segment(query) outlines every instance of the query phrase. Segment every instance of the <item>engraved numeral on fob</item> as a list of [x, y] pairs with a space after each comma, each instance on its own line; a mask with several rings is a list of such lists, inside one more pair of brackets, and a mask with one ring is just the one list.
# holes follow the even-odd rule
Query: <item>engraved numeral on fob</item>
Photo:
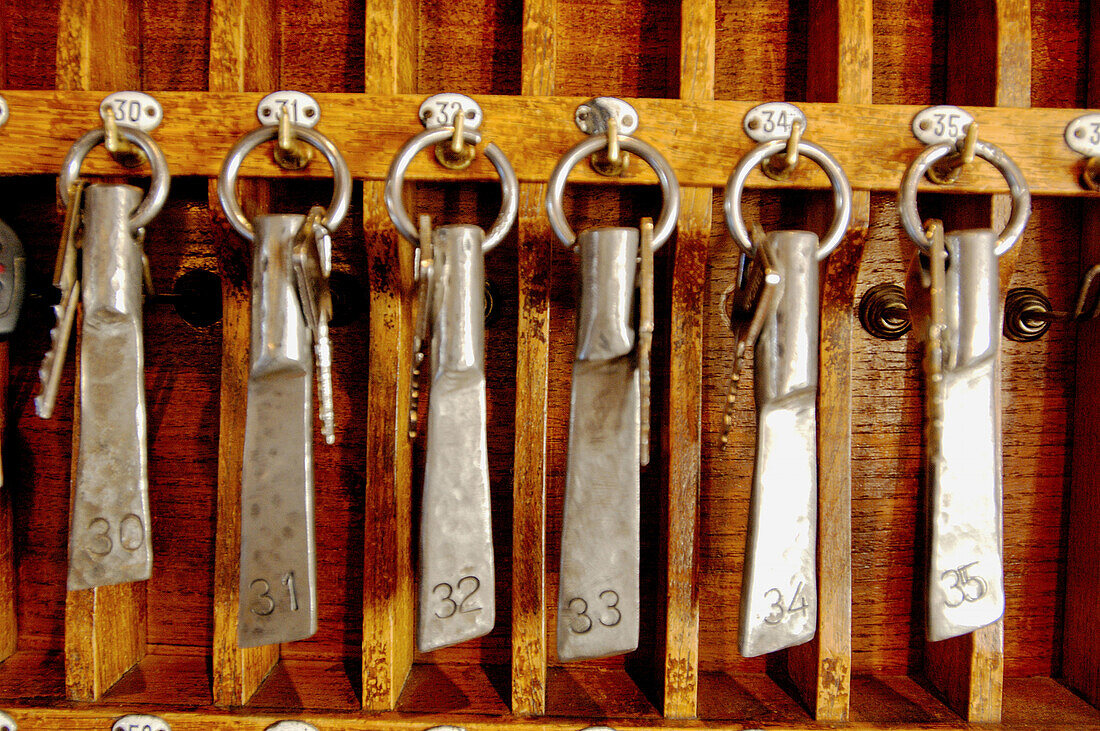
[[[975, 561], [957, 568], [944, 571], [941, 575], [941, 582], [945, 583], [944, 589], [947, 596], [944, 601], [945, 605], [949, 608], [955, 608], [966, 602], [977, 602], [986, 595], [988, 588], [987, 582], [983, 578], [969, 575], [969, 569], [979, 563]], [[957, 594], [957, 601], [952, 593]], [[949, 580], [951, 585], [946, 585]]]
[[435, 616], [443, 620], [461, 614], [474, 612], [482, 610], [482, 606], [470, 604], [473, 595], [480, 589], [481, 582], [479, 578], [473, 575], [461, 577], [454, 587], [448, 583], [441, 583], [432, 588], [432, 593], [445, 592], [439, 599], [442, 604], [441, 609], [443, 613], [437, 610]]
[[[132, 552], [136, 551], [144, 544], [144, 526], [140, 517], [131, 513], [123, 517], [118, 527], [118, 535], [119, 543], [123, 549]], [[106, 556], [113, 550], [114, 544], [112, 537], [111, 524], [109, 520], [101, 517], [92, 520], [89, 524], [88, 529], [91, 533], [91, 541], [87, 549], [90, 553], [100, 556]]]
[[789, 615], [808, 612], [809, 608], [809, 603], [806, 597], [802, 595], [803, 581], [799, 583], [789, 604], [785, 604], [782, 592], [777, 588], [772, 588], [765, 592], [765, 598], [774, 598], [770, 613], [764, 617], [764, 623], [771, 625], [781, 624]]
[[[599, 624], [606, 627], [613, 627], [619, 624], [622, 618], [621, 611], [617, 608], [620, 600], [619, 594], [615, 590], [608, 589], [601, 592], [598, 596], [602, 605], [602, 609], [598, 618]], [[574, 634], [585, 634], [593, 628], [595, 623], [589, 613], [589, 606], [587, 601], [580, 597], [574, 597], [567, 603], [567, 608], [577, 615], [568, 627]]]
[[298, 606], [294, 581], [294, 576], [293, 572], [289, 572], [282, 577], [282, 582], [287, 588], [289, 594], [290, 606], [292, 611], [298, 611], [299, 607]]
[[[265, 603], [262, 607], [252, 606], [249, 610], [254, 614], [261, 616], [267, 616], [272, 614], [276, 607], [276, 602], [271, 593], [271, 585], [266, 579], [258, 578], [249, 583], [250, 589], [256, 594], [255, 598]], [[282, 575], [281, 582], [287, 589], [290, 607], [290, 611], [298, 611], [299, 607], [296, 595], [293, 571]]]

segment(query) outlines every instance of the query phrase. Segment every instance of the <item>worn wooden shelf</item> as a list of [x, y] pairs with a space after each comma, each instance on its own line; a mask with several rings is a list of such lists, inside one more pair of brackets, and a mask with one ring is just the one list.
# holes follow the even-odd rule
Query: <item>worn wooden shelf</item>
[[[642, 120], [638, 135], [665, 153], [683, 186], [723, 187], [737, 160], [756, 144], [741, 130], [745, 112], [763, 101], [630, 99]], [[841, 163], [855, 190], [895, 191], [908, 164], [924, 147], [910, 132], [911, 119], [923, 106], [901, 105], [799, 103], [810, 121], [805, 138], [825, 147]], [[227, 152], [240, 137], [258, 126], [255, 110], [265, 94], [151, 91], [164, 108], [164, 121], [152, 134], [165, 153], [172, 174], [216, 177]], [[0, 91], [10, 105], [10, 119], [0, 130], [0, 174], [56, 174], [69, 144], [99, 123], [99, 103], [108, 92]], [[317, 94], [322, 113], [318, 128], [331, 138], [344, 156], [354, 179], [385, 180], [391, 159], [410, 136], [422, 130], [415, 113], [424, 95]], [[1078, 180], [1085, 160], [1067, 147], [1062, 136], [1066, 125], [1087, 109], [1002, 109], [994, 107], [964, 107], [981, 123], [981, 138], [1001, 147], [1025, 172], [1034, 195], [1087, 195]], [[521, 182], [544, 183], [562, 154], [583, 138], [571, 120], [583, 97], [475, 96], [485, 114], [483, 138], [498, 145], [510, 159]], [[495, 170], [482, 155], [466, 172], [448, 171], [424, 153], [409, 168], [407, 180], [496, 180]], [[242, 167], [242, 176], [277, 177], [332, 177], [323, 161], [292, 173], [279, 168], [268, 154], [252, 154]], [[978, 164], [947, 189], [954, 192], [993, 193], [1008, 189], [999, 174], [989, 166]], [[601, 176], [585, 165], [576, 166], [574, 180], [603, 185], [656, 183], [656, 176], [640, 161], [619, 178]], [[752, 176], [751, 188], [826, 188], [829, 182], [815, 166], [807, 163], [790, 181], [778, 182], [761, 175]], [[90, 156], [84, 170], [90, 174], [116, 174], [121, 170], [101, 149]], [[944, 190], [925, 180], [923, 190]]]
[[[859, 328], [852, 308], [874, 284], [903, 282], [914, 249], [899, 230], [895, 197], [904, 167], [921, 149], [908, 130], [912, 114], [929, 104], [954, 103], [973, 111], [985, 138], [1013, 156], [1033, 188], [1034, 214], [1021, 246], [1002, 263], [1002, 287], [1035, 286], [1063, 311], [1074, 301], [1080, 272], [1100, 260], [1100, 204], [1079, 186], [1080, 159], [1061, 141], [1065, 123], [1100, 103], [1100, 7], [1075, 0], [760, 0], [475, 0], [448, 6], [424, 0], [210, 0], [60, 0], [0, 6], [0, 88], [12, 114], [0, 131], [0, 214], [27, 246], [30, 293], [20, 327], [0, 348], [5, 487], [0, 488], [0, 706], [25, 730], [105, 729], [125, 712], [157, 713], [177, 730], [261, 731], [277, 720], [300, 718], [324, 729], [420, 731], [444, 723], [476, 731], [574, 731], [595, 724], [621, 729], [962, 729], [981, 722], [1005, 729], [1100, 728], [1100, 451], [1090, 448], [1100, 413], [1100, 323], [1058, 323], [1038, 342], [1002, 342], [1006, 613], [1003, 621], [968, 638], [932, 646], [924, 641], [922, 600], [920, 348], [912, 337], [878, 341]], [[680, 177], [684, 195], [676, 239], [657, 254], [653, 463], [643, 471], [642, 633], [639, 651], [624, 657], [563, 666], [553, 652], [577, 264], [553, 239], [544, 214], [545, 179], [561, 154], [582, 137], [571, 122], [577, 103], [597, 94], [628, 98], [642, 116], [638, 135], [663, 150]], [[239, 483], [249, 322], [249, 249], [224, 223], [212, 181], [229, 146], [256, 125], [256, 102], [279, 87], [304, 90], [322, 102], [320, 128], [343, 150], [357, 183], [352, 211], [333, 241], [343, 324], [333, 328], [338, 445], [315, 444], [320, 631], [310, 640], [249, 651], [236, 648]], [[738, 157], [751, 147], [740, 120], [756, 101], [795, 101], [810, 117], [806, 137], [827, 147], [845, 167], [855, 190], [852, 229], [823, 269], [819, 422], [819, 625], [814, 642], [767, 658], [743, 659], [737, 652], [737, 619], [755, 428], [749, 369], [735, 408], [732, 444], [718, 444], [733, 339], [718, 310], [738, 261], [722, 217], [721, 191]], [[415, 529], [423, 446], [404, 437], [412, 322], [411, 261], [382, 204], [382, 184], [392, 155], [416, 130], [420, 100], [442, 90], [472, 94], [485, 109], [484, 136], [509, 154], [521, 182], [519, 219], [512, 235], [485, 260], [501, 301], [486, 331], [490, 466], [497, 573], [497, 626], [489, 636], [424, 655], [414, 650]], [[145, 330], [154, 574], [129, 590], [70, 595], [64, 589], [74, 402], [70, 364], [54, 420], [36, 419], [32, 402], [51, 320], [46, 300], [60, 228], [55, 175], [67, 147], [98, 120], [98, 102], [118, 88], [151, 90], [164, 106], [165, 122], [155, 132], [175, 176], [167, 207], [148, 228], [146, 244], [158, 293], [171, 293], [184, 275], [202, 271], [220, 286], [220, 320], [193, 326], [171, 298], [147, 300]], [[417, 208], [442, 221], [492, 221], [500, 195], [484, 156], [456, 175], [422, 155], [409, 170]], [[659, 206], [648, 168], [633, 163], [624, 179], [605, 179], [578, 165], [565, 199], [574, 227], [636, 221]], [[829, 206], [822, 177], [805, 164], [787, 184], [753, 175], [743, 209], [765, 226], [824, 229]], [[303, 212], [331, 195], [324, 163], [288, 174], [257, 153], [246, 164], [242, 197], [262, 209]], [[978, 164], [944, 195], [922, 195], [921, 213], [943, 215], [949, 228], [985, 224], [1003, 213], [1003, 183], [990, 167]], [[121, 174], [100, 149], [87, 160], [88, 175]]]

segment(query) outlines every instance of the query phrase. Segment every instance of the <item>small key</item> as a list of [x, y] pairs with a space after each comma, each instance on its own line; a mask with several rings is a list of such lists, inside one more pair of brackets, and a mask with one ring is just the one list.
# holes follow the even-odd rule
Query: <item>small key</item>
[[721, 440], [723, 446], [727, 445], [733, 418], [733, 410], [746, 352], [757, 340], [767, 317], [778, 302], [780, 276], [777, 270], [773, 267], [765, 248], [762, 244], [763, 233], [757, 223], [754, 227], [755, 252], [751, 259], [745, 254], [741, 254], [739, 283], [734, 297], [730, 320], [730, 326], [736, 336], [736, 342], [728, 385]]
[[69, 190], [70, 204], [66, 210], [61, 242], [55, 266], [54, 285], [60, 292], [59, 303], [53, 306], [56, 324], [50, 331], [51, 345], [44, 357], [39, 371], [41, 390], [35, 399], [36, 413], [40, 418], [50, 418], [56, 402], [57, 394], [77, 305], [80, 299], [80, 283], [77, 270], [78, 251], [80, 247], [79, 236], [85, 181], [77, 179]]
[[294, 240], [293, 251], [296, 290], [305, 320], [313, 336], [315, 359], [317, 363], [319, 414], [326, 443], [331, 445], [335, 443], [331, 345], [328, 326], [332, 315], [331, 293], [329, 287], [329, 277], [331, 273], [331, 253], [332, 247], [330, 234], [321, 222], [325, 211], [319, 207], [313, 207]]
[[408, 435], [410, 439], [415, 439], [419, 429], [419, 387], [420, 371], [425, 355], [425, 348], [430, 332], [431, 310], [436, 287], [430, 216], [421, 214], [419, 221], [419, 241], [414, 260], [415, 280], [417, 284], [417, 303], [416, 328], [414, 332], [411, 365]]

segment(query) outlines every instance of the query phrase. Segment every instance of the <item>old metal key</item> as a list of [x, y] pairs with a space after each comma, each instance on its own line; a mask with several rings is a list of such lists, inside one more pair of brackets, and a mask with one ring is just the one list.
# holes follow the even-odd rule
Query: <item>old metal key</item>
[[753, 238], [754, 253], [751, 257], [742, 251], [740, 259], [738, 281], [729, 312], [730, 327], [736, 337], [728, 384], [721, 439], [723, 447], [727, 444], [733, 420], [733, 408], [748, 347], [756, 343], [767, 319], [774, 309], [781, 277], [772, 264], [768, 247], [764, 245], [765, 235], [758, 225], [754, 225]]
[[[575, 236], [562, 211], [562, 197], [567, 176], [576, 164], [609, 144], [605, 135], [595, 135], [573, 147], [559, 160], [548, 182], [547, 209], [552, 227], [563, 244], [579, 250], [581, 276], [575, 359], [573, 370], [558, 599], [557, 648], [559, 661], [567, 662], [631, 652], [638, 647], [640, 619], [640, 467], [649, 457], [643, 454], [643, 385], [648, 386], [646, 341], [652, 328], [652, 304], [642, 303], [637, 352], [632, 312], [640, 243], [650, 249], [642, 253], [643, 273], [652, 278], [652, 252], [669, 238], [678, 215], [680, 192], [675, 173], [656, 149], [637, 138], [617, 134], [616, 141], [623, 150], [636, 153], [657, 172], [665, 202], [658, 221], [653, 230], [615, 227], [589, 229]], [[652, 282], [641, 282], [643, 298], [652, 291]]]
[[930, 166], [954, 151], [953, 143], [928, 146], [908, 168], [898, 196], [903, 227], [927, 257], [918, 257], [922, 270], [909, 277], [914, 329], [925, 341], [926, 415], [926, 474], [929, 498], [928, 640], [937, 641], [961, 635], [998, 621], [1003, 615], [1005, 602], [1002, 556], [1002, 496], [1000, 400], [997, 381], [1001, 311], [997, 260], [1020, 239], [1030, 214], [1030, 194], [1019, 168], [998, 147], [977, 140], [974, 153], [997, 167], [1009, 183], [1013, 209], [1006, 228], [999, 236], [989, 229], [944, 232], [938, 220], [923, 230], [916, 207], [916, 187]]
[[[435, 126], [411, 138], [395, 157], [386, 182], [385, 202], [398, 233], [418, 246], [417, 275], [418, 317], [414, 344], [409, 438], [416, 437], [417, 380], [425, 342], [431, 332], [430, 386], [420, 530], [420, 571], [418, 601], [417, 646], [420, 651], [429, 651], [488, 634], [495, 625], [495, 572], [491, 526], [484, 353], [484, 254], [498, 244], [514, 223], [518, 209], [517, 182], [509, 161], [495, 145], [489, 144], [484, 151], [502, 179], [502, 210], [487, 235], [479, 226], [459, 224], [432, 229], [429, 217], [421, 215], [418, 233], [401, 200], [405, 168], [418, 153], [456, 135], [454, 126]], [[459, 130], [465, 144], [472, 147], [480, 141], [480, 135], [469, 129]]]
[[[37, 413], [45, 419], [52, 413], [78, 298], [83, 305], [79, 360], [79, 446], [75, 470], [70, 524], [68, 590], [77, 590], [150, 578], [152, 559], [148, 489], [142, 317], [142, 290], [146, 263], [142, 247], [144, 228], [159, 211], [167, 196], [169, 181], [166, 160], [158, 147], [143, 131], [119, 126], [118, 133], [141, 149], [152, 168], [152, 184], [144, 200], [140, 188], [118, 184], [95, 184], [85, 187], [77, 179], [83, 158], [106, 137], [103, 128], [87, 133], [74, 144], [64, 161], [58, 187], [67, 213], [55, 280], [62, 298], [55, 308], [58, 323], [51, 332], [52, 344], [40, 371], [43, 389], [36, 399]], [[78, 248], [83, 249], [82, 272], [78, 278]], [[82, 224], [83, 234], [78, 244], [78, 231]]]
[[740, 211], [740, 198], [749, 172], [785, 148], [787, 140], [775, 140], [758, 145], [740, 162], [729, 178], [724, 202], [729, 229], [746, 254], [759, 258], [759, 285], [749, 278], [747, 297], [755, 287], [767, 288], [769, 263], [778, 277], [773, 303], [764, 302], [761, 327], [754, 354], [754, 380], [757, 411], [757, 442], [740, 609], [739, 649], [743, 656], [752, 657], [806, 642], [815, 635], [817, 614], [816, 545], [817, 525], [817, 479], [816, 408], [818, 375], [819, 263], [843, 240], [851, 215], [851, 188], [839, 164], [822, 148], [806, 141], [794, 141], [798, 153], [813, 160], [825, 171], [834, 188], [835, 220], [820, 245], [817, 234], [805, 231], [777, 231], [751, 242]]
[[250, 647], [309, 638], [317, 629], [316, 565], [314, 531], [312, 395], [314, 350], [317, 358], [323, 433], [328, 444], [334, 441], [330, 378], [331, 358], [327, 332], [331, 309], [327, 280], [331, 265], [330, 232], [336, 229], [347, 213], [351, 194], [350, 175], [344, 159], [328, 138], [315, 130], [294, 126], [291, 132], [325, 155], [334, 173], [334, 194], [328, 210], [313, 208], [308, 215], [262, 214], [250, 222], [244, 215], [236, 195], [236, 176], [242, 161], [256, 146], [277, 136], [277, 127], [262, 127], [242, 137], [227, 156], [218, 179], [218, 197], [232, 227], [253, 244], [251, 341], [241, 493], [241, 523], [238, 645]]

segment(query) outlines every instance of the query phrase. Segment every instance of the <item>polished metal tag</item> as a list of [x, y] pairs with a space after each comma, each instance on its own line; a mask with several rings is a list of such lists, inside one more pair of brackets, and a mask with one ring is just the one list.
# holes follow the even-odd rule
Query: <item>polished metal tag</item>
[[568, 662], [631, 652], [638, 647], [640, 599], [639, 592], [640, 522], [640, 403], [639, 376], [634, 356], [635, 333], [631, 325], [640, 231], [632, 228], [600, 228], [583, 231], [577, 238], [582, 276], [572, 388], [558, 603], [557, 644], [559, 661]]
[[[926, 396], [928, 400], [927, 445], [930, 509], [930, 543], [928, 640], [937, 641], [967, 633], [997, 621], [1004, 613], [1004, 588], [1002, 558], [1002, 496], [1000, 402], [996, 379], [1001, 319], [995, 232], [988, 230], [964, 230], [945, 235], [947, 267], [937, 274], [937, 255], [932, 249], [932, 305], [928, 328], [922, 330], [927, 346], [940, 362], [926, 361]], [[936, 280], [943, 278], [943, 294], [936, 293]]]
[[128, 185], [98, 184], [88, 186], [84, 193], [83, 288], [83, 317], [80, 346], [80, 439], [75, 474], [70, 527], [68, 589], [72, 590], [149, 579], [152, 563], [148, 490], [142, 317], [143, 251], [131, 228], [130, 217], [141, 200], [142, 190]]
[[762, 244], [780, 277], [776, 304], [767, 315], [755, 346], [754, 380], [757, 415], [757, 445], [741, 599], [740, 653], [752, 657], [807, 642], [816, 630], [817, 595], [816, 576], [817, 489], [816, 411], [819, 325], [818, 236], [806, 231], [779, 231], [768, 234]]
[[301, 215], [259, 215], [254, 221], [255, 234], [252, 283], [251, 364], [248, 383], [241, 497], [241, 524], [239, 646], [248, 647], [301, 640], [317, 632], [316, 608], [312, 431], [312, 337], [299, 304], [293, 269], [293, 243], [306, 218]]
[[434, 288], [429, 302], [432, 320], [431, 381], [428, 408], [425, 466], [420, 535], [421, 558], [419, 597], [418, 648], [425, 652], [488, 634], [495, 624], [495, 586], [489, 490], [484, 353], [484, 304], [483, 231], [474, 225], [450, 225], [431, 231]]

